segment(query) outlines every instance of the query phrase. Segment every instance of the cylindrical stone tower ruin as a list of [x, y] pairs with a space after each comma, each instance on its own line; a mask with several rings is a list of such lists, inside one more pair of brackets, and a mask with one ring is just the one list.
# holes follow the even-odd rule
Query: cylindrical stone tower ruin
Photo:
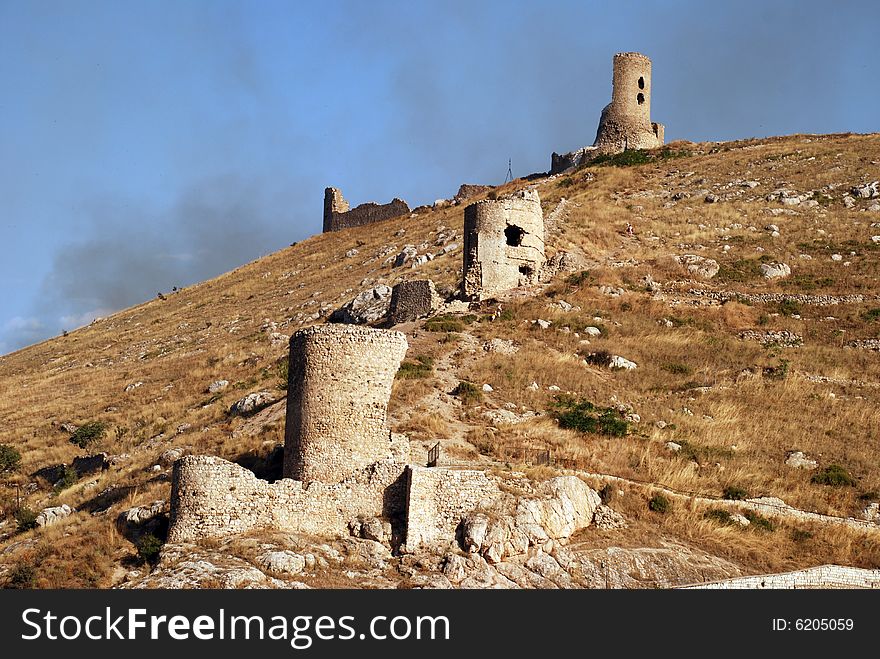
[[544, 237], [544, 223], [539, 196], [536, 190], [524, 190], [499, 199], [479, 201], [466, 207], [464, 217], [463, 281], [462, 286], [463, 295], [469, 299], [484, 299], [513, 288], [535, 281], [545, 260]]
[[663, 144], [663, 125], [652, 124], [650, 115], [651, 93], [651, 60], [639, 52], [615, 53], [613, 60], [613, 80], [612, 101], [602, 112], [595, 145], [605, 152], [617, 152], [627, 149], [654, 148]]
[[288, 393], [285, 436], [284, 477], [304, 481], [340, 482], [354, 471], [387, 457], [390, 452], [390, 434], [386, 426], [386, 409], [396, 373], [408, 347], [405, 335], [399, 332], [344, 325], [328, 324], [304, 329], [295, 333], [290, 340]]

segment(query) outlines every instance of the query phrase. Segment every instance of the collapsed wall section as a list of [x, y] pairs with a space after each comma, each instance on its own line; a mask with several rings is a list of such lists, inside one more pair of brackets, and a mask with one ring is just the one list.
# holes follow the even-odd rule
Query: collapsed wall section
[[323, 232], [330, 232], [369, 224], [408, 214], [411, 212], [407, 202], [397, 198], [386, 204], [379, 204], [372, 202], [362, 204], [354, 208], [350, 208], [339, 189], [330, 187], [325, 189], [325, 194], [323, 220]]
[[442, 302], [432, 280], [412, 280], [398, 283], [392, 290], [391, 298], [388, 315], [390, 324], [394, 325], [415, 320], [421, 317], [429, 315], [438, 309]]
[[306, 328], [295, 333], [290, 339], [289, 372], [285, 438], [284, 477], [307, 482], [339, 483], [354, 471], [389, 457], [391, 450], [391, 437], [386, 425], [386, 411], [395, 375], [408, 347], [406, 336], [398, 332], [347, 325], [328, 324]]
[[289, 479], [283, 479], [272, 483], [258, 478], [250, 471], [234, 463], [212, 456], [185, 456], [175, 463], [172, 475], [171, 509], [168, 542], [185, 542], [205, 538], [216, 538], [239, 534], [258, 529], [264, 529], [313, 534], [348, 536], [348, 523], [359, 515], [382, 517], [388, 519], [403, 518], [406, 503], [404, 465], [388, 459], [355, 471], [341, 483], [304, 483]]
[[483, 200], [465, 207], [464, 227], [463, 274], [462, 292], [465, 298], [478, 300], [487, 298], [516, 287], [535, 282], [545, 260], [544, 223], [539, 196], [536, 190], [525, 190], [494, 200]]

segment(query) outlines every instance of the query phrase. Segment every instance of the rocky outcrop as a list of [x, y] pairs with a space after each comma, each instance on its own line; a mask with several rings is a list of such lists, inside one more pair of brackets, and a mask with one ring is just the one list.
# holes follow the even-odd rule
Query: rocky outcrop
[[332, 313], [328, 322], [350, 324], [368, 324], [380, 321], [387, 315], [391, 301], [392, 291], [391, 287], [384, 285], [378, 285], [359, 294], [340, 308]]
[[537, 495], [518, 498], [508, 494], [488, 508], [478, 509], [464, 516], [461, 525], [461, 543], [464, 550], [470, 553], [478, 553], [491, 563], [498, 563], [506, 556], [525, 554], [531, 546], [553, 546], [553, 541], [566, 540], [576, 531], [589, 525], [600, 502], [599, 495], [576, 476], [562, 476], [550, 480], [543, 484]]

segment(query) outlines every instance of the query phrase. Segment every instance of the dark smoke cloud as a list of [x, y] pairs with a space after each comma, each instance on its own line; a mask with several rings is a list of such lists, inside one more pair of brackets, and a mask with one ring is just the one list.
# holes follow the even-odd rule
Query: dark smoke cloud
[[184, 191], [167, 211], [143, 209], [118, 200], [103, 200], [90, 204], [86, 211], [87, 228], [78, 239], [62, 247], [55, 256], [52, 269], [44, 280], [36, 316], [45, 319], [45, 331], [73, 328], [53, 326], [63, 320], [89, 322], [89, 312], [111, 312], [141, 302], [173, 287], [182, 287], [208, 279], [311, 234], [320, 221], [318, 203], [313, 213], [303, 213], [309, 206], [302, 201], [316, 195], [313, 189], [306, 191], [301, 184], [281, 181], [258, 181], [230, 175], [201, 182]]

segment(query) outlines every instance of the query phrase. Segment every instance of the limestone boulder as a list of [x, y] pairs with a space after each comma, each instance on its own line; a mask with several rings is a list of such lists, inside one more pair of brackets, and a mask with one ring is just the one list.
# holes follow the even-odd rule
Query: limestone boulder
[[384, 318], [388, 313], [391, 301], [392, 289], [386, 285], [380, 284], [359, 294], [340, 308], [332, 313], [329, 318], [329, 322], [349, 324], [367, 324], [377, 322]]
[[252, 414], [267, 406], [273, 402], [273, 396], [269, 391], [252, 392], [234, 403], [230, 408], [230, 413], [234, 415], [247, 415]]
[[36, 524], [40, 527], [47, 527], [56, 524], [73, 513], [73, 509], [68, 504], [64, 504], [56, 507], [49, 507], [42, 510], [36, 517]]
[[675, 257], [678, 263], [685, 267], [690, 274], [704, 279], [710, 279], [716, 275], [720, 268], [716, 260], [692, 254], [686, 254]]
[[229, 385], [229, 381], [224, 379], [220, 379], [212, 382], [209, 384], [207, 389], [208, 393], [215, 394], [220, 392], [226, 389]]
[[786, 263], [763, 263], [760, 267], [763, 277], [767, 279], [775, 279], [787, 277], [791, 274], [791, 269]]
[[284, 550], [282, 551], [273, 551], [262, 554], [256, 560], [259, 567], [270, 572], [285, 575], [293, 575], [298, 574], [304, 570], [306, 566], [306, 560], [304, 556], [291, 551]]
[[809, 458], [801, 451], [792, 451], [786, 456], [785, 464], [790, 467], [798, 469], [814, 469], [818, 467], [818, 462]]

